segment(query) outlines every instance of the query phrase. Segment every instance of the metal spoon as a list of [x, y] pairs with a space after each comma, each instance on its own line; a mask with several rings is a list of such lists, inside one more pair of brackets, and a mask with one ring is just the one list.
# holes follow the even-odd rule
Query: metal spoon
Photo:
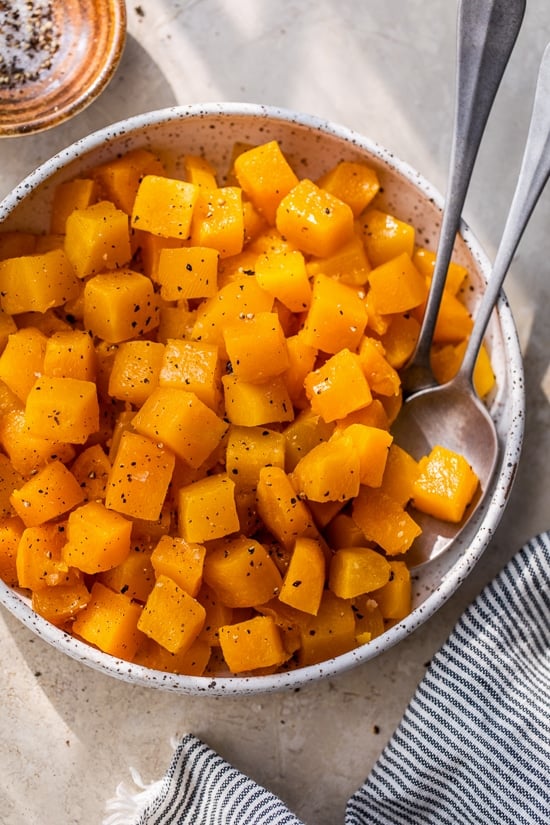
[[448, 180], [448, 187], [431, 286], [421, 330], [412, 358], [401, 372], [403, 391], [405, 398], [420, 389], [437, 384], [430, 367], [430, 349], [446, 277], [474, 164], [492, 105], [522, 22], [526, 0], [461, 0], [458, 16], [458, 44], [455, 113]]
[[470, 463], [480, 479], [480, 488], [476, 499], [470, 504], [462, 523], [450, 525], [428, 517], [422, 519], [423, 532], [411, 549], [410, 561], [412, 568], [435, 558], [448, 548], [464, 527], [486, 493], [492, 478], [500, 452], [499, 440], [495, 425], [487, 409], [474, 392], [473, 371], [483, 338], [502, 285], [528, 221], [550, 174], [550, 43], [544, 52], [539, 71], [531, 119], [518, 180], [491, 274], [481, 302], [460, 370], [449, 383], [420, 391], [407, 399], [392, 430], [397, 443], [416, 457], [426, 454], [434, 445], [439, 444], [461, 453]]

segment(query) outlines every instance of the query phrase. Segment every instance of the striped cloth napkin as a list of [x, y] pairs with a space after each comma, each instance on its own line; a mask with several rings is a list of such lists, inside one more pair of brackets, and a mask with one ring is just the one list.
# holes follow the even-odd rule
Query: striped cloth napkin
[[[361, 788], [351, 797], [341, 818], [344, 825], [549, 825], [550, 814], [550, 532], [530, 540], [467, 609], [421, 681], [401, 723]], [[120, 785], [115, 798], [109, 802], [103, 825], [298, 825], [304, 825], [276, 796], [235, 769], [195, 736], [187, 735], [177, 746], [165, 777], [145, 788], [134, 772], [134, 781], [142, 787], [135, 794]]]

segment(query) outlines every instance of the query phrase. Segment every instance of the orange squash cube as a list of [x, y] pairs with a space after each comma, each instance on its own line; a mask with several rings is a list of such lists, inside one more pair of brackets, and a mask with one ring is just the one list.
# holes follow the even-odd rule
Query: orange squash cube
[[315, 537], [317, 533], [312, 516], [307, 506], [298, 496], [291, 480], [281, 467], [267, 466], [261, 469], [256, 489], [257, 506], [258, 512], [267, 528], [287, 549], [291, 548], [299, 537], [304, 536]]
[[84, 209], [88, 207], [97, 199], [98, 191], [96, 183], [92, 178], [78, 178], [63, 182], [57, 186], [54, 193], [51, 211], [50, 228], [50, 233], [64, 235], [67, 217], [76, 209]]
[[340, 438], [348, 441], [352, 449], [356, 451], [359, 458], [360, 474], [360, 484], [372, 487], [381, 487], [390, 448], [393, 440], [392, 435], [386, 430], [357, 423], [337, 428], [332, 438]]
[[109, 476], [105, 499], [105, 507], [128, 516], [153, 521], [159, 518], [175, 465], [175, 455], [161, 444], [158, 439], [152, 439], [141, 433], [127, 430], [122, 433]]
[[214, 590], [203, 582], [202, 586], [197, 598], [200, 603], [205, 607], [206, 615], [205, 622], [199, 638], [202, 639], [212, 647], [220, 647], [219, 634], [220, 627], [231, 623], [234, 610], [224, 604]]
[[128, 264], [131, 258], [130, 240], [127, 214], [108, 201], [101, 201], [86, 208], [73, 211], [67, 218], [65, 236], [65, 253], [77, 276], [82, 279], [104, 271], [118, 269]]
[[159, 377], [159, 386], [183, 389], [195, 394], [201, 401], [213, 410], [218, 409], [221, 399], [221, 363], [219, 359], [219, 350], [217, 345], [199, 341], [191, 341], [172, 338], [168, 338], [166, 342]]
[[308, 309], [311, 301], [311, 288], [303, 254], [297, 250], [272, 250], [259, 255], [254, 264], [256, 279], [261, 288], [280, 301], [293, 312], [302, 312]]
[[368, 258], [373, 267], [377, 267], [398, 256], [405, 252], [411, 259], [414, 253], [415, 237], [415, 231], [412, 225], [400, 220], [389, 214], [376, 209], [369, 209], [360, 220], [359, 225], [365, 246]]
[[35, 471], [48, 461], [59, 459], [65, 463], [69, 462], [74, 458], [75, 450], [72, 444], [57, 442], [39, 437], [30, 433], [24, 410], [14, 410], [3, 415], [0, 419], [0, 443], [8, 456], [13, 469], [18, 473], [27, 476]]
[[410, 257], [406, 252], [374, 268], [369, 275], [370, 296], [377, 311], [382, 314], [393, 314], [406, 312], [422, 304], [427, 296], [427, 287], [425, 279], [416, 269]]
[[236, 375], [230, 374], [222, 377], [226, 415], [231, 423], [244, 426], [256, 426], [278, 422], [291, 421], [294, 416], [293, 406], [283, 376], [277, 375], [263, 382], [240, 381]]
[[115, 354], [109, 378], [108, 391], [110, 396], [135, 405], [139, 407], [145, 402], [157, 387], [165, 350], [164, 345], [158, 342], [146, 340], [122, 341]]
[[103, 198], [110, 201], [119, 209], [130, 216], [141, 179], [147, 174], [163, 175], [164, 171], [162, 162], [151, 151], [141, 148], [136, 148], [128, 151], [122, 156], [106, 162], [97, 167], [93, 171], [93, 178], [100, 191]]
[[279, 595], [279, 600], [297, 609], [312, 615], [317, 615], [321, 601], [325, 582], [325, 553], [317, 540], [301, 536], [296, 540], [288, 568], [283, 581]]
[[246, 382], [261, 382], [285, 371], [288, 365], [288, 356], [285, 336], [276, 312], [259, 312], [249, 318], [245, 317], [229, 324], [223, 330], [224, 345], [234, 374], [238, 380]]
[[153, 589], [148, 598], [138, 623], [139, 630], [172, 653], [178, 653], [188, 649], [197, 638], [203, 627], [206, 613], [204, 607], [171, 579], [164, 575], [159, 575]]
[[284, 648], [280, 632], [273, 619], [267, 616], [257, 616], [252, 619], [221, 627], [219, 631], [220, 643], [223, 655], [229, 669], [233, 673], [240, 673], [255, 670], [259, 668], [270, 668], [281, 664], [290, 657]]
[[286, 338], [286, 344], [288, 359], [288, 365], [283, 374], [284, 382], [294, 407], [300, 409], [305, 409], [308, 405], [304, 384], [307, 375], [313, 371], [318, 352], [315, 348], [305, 342], [302, 334], [299, 332]]
[[326, 422], [331, 422], [341, 418], [356, 410], [369, 405], [372, 400], [372, 396], [369, 384], [363, 370], [360, 356], [345, 348], [332, 356], [320, 367], [307, 375], [304, 380], [304, 388], [312, 410], [316, 414], [320, 415]]
[[104, 652], [121, 659], [132, 661], [141, 642], [141, 635], [138, 629], [138, 624], [143, 607], [122, 594], [116, 593], [99, 582], [95, 582], [92, 587], [88, 604], [77, 616], [73, 625], [73, 633]]
[[255, 278], [244, 276], [244, 278], [232, 281], [221, 287], [216, 295], [204, 301], [199, 308], [192, 331], [192, 339], [222, 346], [223, 342], [223, 328], [230, 323], [236, 322], [241, 318], [261, 312], [271, 312], [273, 305], [273, 297], [259, 286]]
[[226, 442], [225, 459], [226, 471], [235, 483], [238, 489], [256, 489], [262, 468], [267, 467], [275, 467], [284, 468], [285, 460], [285, 447], [286, 441], [283, 434], [264, 427], [244, 427], [232, 425], [229, 430]]
[[352, 238], [354, 231], [354, 219], [352, 209], [345, 203], [307, 179], [301, 179], [281, 201], [276, 211], [276, 224], [278, 231], [300, 250], [307, 254], [323, 257], [334, 254], [338, 248]]
[[329, 590], [325, 590], [316, 616], [309, 616], [307, 622], [299, 626], [301, 646], [298, 655], [299, 666], [306, 666], [325, 661], [349, 651], [356, 646], [355, 637], [355, 622], [354, 615], [350, 602], [339, 598]]
[[355, 497], [359, 492], [361, 468], [360, 458], [350, 440], [342, 438], [332, 438], [327, 442], [321, 443], [308, 452], [298, 463], [292, 473], [291, 480], [298, 494], [315, 502], [346, 501]]
[[204, 580], [217, 594], [223, 603], [229, 607], [237, 608], [252, 607], [266, 602], [278, 594], [282, 583], [282, 578], [275, 564], [263, 544], [255, 540], [242, 536], [221, 543], [207, 554], [204, 563]]
[[152, 639], [145, 637], [133, 659], [134, 664], [140, 665], [155, 670], [193, 676], [202, 676], [206, 670], [211, 654], [210, 644], [198, 637], [188, 648], [173, 654]]
[[186, 154], [182, 157], [181, 161], [185, 174], [185, 179], [191, 183], [196, 185], [202, 189], [213, 189], [217, 188], [216, 172], [213, 166], [209, 163], [207, 159], [198, 155]]
[[420, 329], [420, 323], [413, 315], [406, 313], [383, 317], [391, 319], [388, 327], [382, 334], [380, 339], [385, 352], [385, 357], [388, 363], [397, 370], [404, 366], [412, 355], [416, 346]]
[[182, 538], [165, 535], [160, 538], [152, 553], [151, 562], [157, 576], [164, 575], [170, 578], [180, 587], [192, 596], [196, 597], [201, 587], [206, 550], [204, 545], [187, 542]]
[[[418, 270], [422, 274], [430, 281], [435, 267], [436, 254], [434, 251], [423, 248], [416, 248], [413, 257], [413, 262]], [[445, 290], [456, 295], [464, 282], [468, 274], [468, 270], [463, 266], [451, 260], [448, 269], [445, 284]]]
[[443, 520], [455, 523], [460, 522], [479, 485], [479, 481], [472, 468], [464, 457], [439, 445], [433, 448], [428, 456], [421, 459], [419, 463], [420, 472], [413, 486], [413, 505], [416, 509]]
[[384, 619], [391, 620], [399, 620], [404, 618], [410, 613], [412, 596], [411, 591], [411, 575], [406, 563], [402, 561], [390, 560], [391, 575], [389, 581], [379, 589], [372, 592], [370, 596], [376, 603]]
[[34, 592], [31, 599], [32, 608], [36, 613], [58, 627], [64, 628], [86, 607], [90, 600], [90, 593], [81, 577], [76, 576], [75, 571], [68, 575], [69, 582], [53, 586]]
[[99, 407], [95, 383], [74, 378], [59, 378], [45, 376], [36, 380], [27, 397], [25, 409], [26, 422], [31, 434], [51, 441], [84, 444], [89, 436], [99, 430]]
[[367, 323], [367, 311], [364, 302], [356, 289], [321, 274], [314, 279], [311, 305], [306, 317], [302, 333], [306, 344], [333, 355], [345, 347], [354, 352], [358, 346]]
[[93, 335], [108, 343], [117, 343], [143, 335], [155, 329], [159, 323], [159, 306], [151, 280], [143, 275], [128, 269], [121, 269], [114, 273], [103, 273], [90, 278], [86, 283], [84, 291], [84, 309], [83, 314], [85, 328], [91, 331]]
[[95, 580], [99, 581], [116, 592], [122, 593], [130, 599], [144, 603], [155, 584], [155, 573], [151, 561], [151, 551], [138, 544], [133, 544], [130, 552], [122, 562], [114, 567], [96, 574]]
[[24, 327], [9, 335], [4, 350], [0, 356], [0, 379], [21, 401], [25, 402], [29, 392], [35, 382], [38, 375], [42, 374], [47, 343], [47, 337], [35, 327]]
[[404, 507], [409, 503], [413, 495], [414, 485], [420, 471], [418, 462], [395, 442], [390, 445], [380, 490]]
[[0, 518], [0, 579], [6, 584], [11, 587], [16, 586], [18, 583], [16, 560], [18, 546], [25, 528], [23, 523], [17, 516], [9, 516]]
[[362, 286], [366, 284], [371, 268], [362, 239], [359, 235], [354, 234], [350, 240], [338, 248], [333, 255], [323, 258], [312, 258], [308, 261], [307, 268], [308, 275], [313, 278], [320, 274], [336, 279], [351, 286]]
[[45, 524], [34, 527], [27, 527], [23, 532], [17, 548], [16, 562], [17, 582], [21, 588], [29, 589], [34, 592], [49, 587], [61, 584], [65, 581], [69, 571], [69, 566], [63, 556], [63, 551], [66, 541], [65, 524]]
[[202, 543], [206, 541], [223, 537], [239, 531], [240, 523], [235, 501], [235, 483], [224, 473], [219, 473], [191, 483], [179, 489], [177, 496], [178, 500], [178, 518], [179, 534], [189, 543]]
[[374, 550], [367, 547], [349, 547], [338, 549], [334, 554], [331, 560], [329, 574], [329, 588], [337, 596], [344, 599], [352, 599], [362, 594], [371, 592], [383, 586], [389, 581], [391, 572], [390, 564], [384, 556]]
[[377, 194], [380, 188], [379, 180], [375, 170], [364, 163], [348, 161], [340, 161], [337, 165], [327, 172], [317, 181], [318, 185], [349, 205], [355, 217], [360, 215]]
[[386, 396], [395, 396], [401, 391], [401, 381], [397, 372], [387, 361], [383, 345], [378, 340], [365, 336], [361, 342], [358, 353], [362, 368], [373, 393]]
[[254, 147], [239, 154], [234, 161], [234, 170], [239, 183], [249, 199], [270, 224], [274, 224], [278, 206], [283, 197], [298, 183], [298, 179], [285, 157], [277, 141], [270, 141], [264, 144]]
[[363, 486], [353, 503], [352, 510], [353, 518], [365, 535], [367, 539], [376, 543], [389, 555], [398, 555], [407, 551], [411, 546], [415, 538], [421, 533], [421, 529], [400, 504], [378, 489]]
[[385, 630], [384, 618], [380, 609], [376, 601], [372, 598], [371, 594], [363, 594], [353, 600], [352, 608], [354, 612], [356, 640], [358, 644], [365, 644], [380, 636]]
[[134, 202], [131, 218], [131, 226], [136, 229], [144, 230], [163, 237], [186, 239], [190, 237], [191, 224], [194, 210], [199, 196], [200, 190], [198, 186], [188, 182], [157, 175], [148, 174], [143, 177], [139, 185]]
[[57, 460], [49, 463], [26, 481], [22, 486], [14, 490], [10, 498], [11, 503], [15, 511], [27, 527], [36, 526], [55, 519], [64, 514], [83, 501], [84, 494], [77, 480], [67, 467], [61, 461]]
[[244, 240], [244, 223], [242, 199], [242, 190], [237, 187], [226, 186], [214, 189], [205, 188], [201, 189], [194, 211], [191, 227], [191, 245], [199, 247], [209, 247], [217, 251], [222, 259], [237, 254], [242, 251]]
[[188, 299], [204, 298], [214, 296], [217, 292], [217, 277], [219, 253], [217, 249], [198, 245], [188, 247], [174, 248], [165, 248], [160, 251], [158, 264], [157, 279], [161, 287], [161, 297], [167, 301], [176, 301]]
[[[457, 373], [463, 359], [467, 344], [467, 339], [456, 345], [449, 344], [433, 349], [431, 355], [431, 365], [436, 379], [441, 384], [451, 380]], [[495, 377], [486, 345], [482, 344], [474, 367], [473, 380], [474, 387], [480, 398], [484, 398], [493, 388], [495, 384]]]
[[128, 556], [131, 546], [131, 522], [118, 513], [108, 509], [101, 502], [87, 502], [70, 513], [67, 524], [67, 542], [63, 548], [63, 559], [67, 564], [84, 572], [92, 574], [107, 570], [118, 565]]
[[78, 295], [79, 283], [68, 255], [60, 247], [49, 251], [0, 261], [0, 303], [4, 312], [14, 315], [27, 312], [44, 312], [49, 308], [61, 306]]
[[321, 442], [328, 441], [334, 430], [334, 424], [326, 422], [320, 415], [315, 413], [309, 408], [305, 408], [297, 416], [292, 423], [288, 424], [283, 431], [286, 442], [285, 465], [287, 472], [292, 472], [299, 460], [315, 446]]
[[53, 333], [47, 340], [44, 356], [43, 373], [48, 376], [74, 378], [87, 381], [94, 381], [96, 377], [96, 357], [93, 342], [88, 334], [79, 330], [65, 330]]

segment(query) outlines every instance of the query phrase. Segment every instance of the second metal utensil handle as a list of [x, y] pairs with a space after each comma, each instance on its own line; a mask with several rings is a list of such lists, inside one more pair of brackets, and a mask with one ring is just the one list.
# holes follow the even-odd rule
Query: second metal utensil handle
[[530, 123], [523, 157], [515, 191], [485, 293], [476, 314], [475, 322], [457, 379], [467, 378], [471, 382], [477, 357], [487, 326], [515, 252], [534, 208], [550, 175], [550, 43], [544, 51], [539, 71]]
[[[524, 0], [462, 0], [459, 11], [455, 117], [448, 180], [447, 196], [444, 209], [434, 271], [422, 327], [414, 355], [404, 374], [404, 390], [415, 391], [417, 381], [425, 384], [435, 384], [430, 365], [430, 349], [446, 277], [474, 164], [491, 107], [521, 26], [526, 4]], [[407, 387], [407, 371], [410, 379]]]

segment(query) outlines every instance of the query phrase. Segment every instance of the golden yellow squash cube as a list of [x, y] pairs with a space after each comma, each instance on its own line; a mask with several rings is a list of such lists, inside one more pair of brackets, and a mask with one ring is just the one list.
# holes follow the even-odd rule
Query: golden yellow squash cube
[[51, 441], [84, 444], [89, 436], [99, 430], [99, 407], [95, 382], [72, 378], [44, 376], [36, 380], [27, 397], [25, 411], [26, 422], [31, 434]]
[[159, 325], [159, 302], [150, 279], [140, 273], [127, 269], [121, 269], [116, 272], [98, 274], [87, 281], [84, 291], [84, 325], [95, 336], [108, 343], [118, 343], [151, 332]]

